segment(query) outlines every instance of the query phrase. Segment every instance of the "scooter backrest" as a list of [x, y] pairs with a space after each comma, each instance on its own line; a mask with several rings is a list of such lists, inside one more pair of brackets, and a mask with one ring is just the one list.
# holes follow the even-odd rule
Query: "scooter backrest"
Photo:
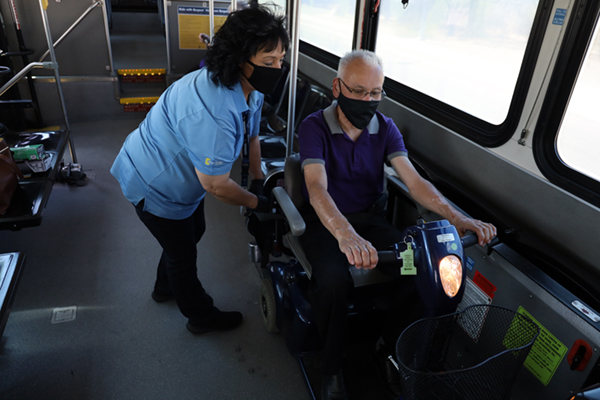
[[284, 170], [285, 188], [287, 193], [298, 210], [302, 209], [305, 201], [302, 195], [302, 190], [303, 174], [301, 168], [300, 154], [293, 154], [286, 159]]

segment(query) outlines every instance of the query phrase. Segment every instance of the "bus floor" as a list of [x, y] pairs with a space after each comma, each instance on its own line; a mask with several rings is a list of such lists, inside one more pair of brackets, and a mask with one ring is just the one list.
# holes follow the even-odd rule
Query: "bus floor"
[[[109, 169], [127, 134], [138, 126], [139, 119], [73, 123], [72, 128], [78, 159], [87, 175], [87, 186], [79, 187], [56, 183], [40, 226], [19, 231], [0, 231], [0, 253], [17, 251], [26, 253], [25, 263], [11, 312], [0, 345], [0, 399], [78, 399], [262, 399], [307, 399], [308, 395], [298, 363], [288, 352], [281, 336], [270, 334], [263, 327], [258, 303], [260, 280], [253, 264], [247, 260], [247, 243], [250, 238], [238, 207], [225, 204], [208, 195], [206, 201], [207, 232], [198, 245], [198, 275], [219, 308], [226, 310], [240, 310], [244, 316], [244, 325], [230, 332], [193, 335], [185, 327], [186, 321], [174, 302], [157, 303], [150, 298], [161, 250], [154, 238], [138, 219], [132, 206], [123, 196]], [[74, 320], [56, 323], [57, 309], [76, 306]], [[231, 177], [239, 177], [240, 167], [236, 164]]]

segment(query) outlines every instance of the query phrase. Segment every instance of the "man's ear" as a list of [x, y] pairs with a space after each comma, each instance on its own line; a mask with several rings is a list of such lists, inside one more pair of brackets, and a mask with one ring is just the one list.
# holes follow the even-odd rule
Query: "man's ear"
[[336, 97], [336, 100], [339, 96], [340, 90], [340, 85], [338, 77], [334, 78], [332, 86], [332, 93], [335, 99]]

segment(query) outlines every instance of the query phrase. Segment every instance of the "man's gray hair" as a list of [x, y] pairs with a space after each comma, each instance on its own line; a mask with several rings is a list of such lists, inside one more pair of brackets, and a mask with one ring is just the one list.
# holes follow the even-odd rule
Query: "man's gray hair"
[[347, 66], [353, 61], [359, 59], [366, 63], [368, 65], [373, 67], [378, 66], [383, 72], [383, 64], [381, 59], [374, 52], [366, 50], [361, 49], [357, 49], [347, 53], [341, 58], [338, 66], [337, 77], [341, 77], [344, 73]]

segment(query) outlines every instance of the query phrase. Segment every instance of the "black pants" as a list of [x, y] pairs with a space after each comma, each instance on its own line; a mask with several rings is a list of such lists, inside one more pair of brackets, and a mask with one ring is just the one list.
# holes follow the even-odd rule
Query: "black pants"
[[[318, 329], [323, 343], [325, 361], [324, 373], [328, 375], [337, 373], [342, 369], [343, 353], [347, 338], [348, 320], [347, 310], [349, 293], [353, 286], [353, 281], [350, 273], [347, 258], [340, 250], [338, 242], [319, 220], [313, 209], [302, 213], [306, 223], [306, 229], [300, 240], [307, 258], [312, 267], [312, 274], [310, 292], [310, 299], [316, 316]], [[344, 215], [359, 235], [370, 242], [378, 250], [384, 250], [393, 244], [403, 240], [402, 232], [396, 228], [382, 216], [366, 212]], [[397, 277], [401, 276], [397, 270]]]
[[197, 325], [207, 322], [216, 316], [218, 310], [213, 304], [213, 299], [207, 294], [197, 276], [197, 250], [196, 246], [205, 232], [204, 198], [195, 211], [190, 217], [180, 220], [172, 220], [159, 217], [143, 210], [143, 200], [134, 207], [140, 219], [158, 241], [163, 250], [157, 269], [157, 276], [154, 289], [157, 294], [164, 295], [173, 295], [183, 315], [189, 319], [192, 324]]

